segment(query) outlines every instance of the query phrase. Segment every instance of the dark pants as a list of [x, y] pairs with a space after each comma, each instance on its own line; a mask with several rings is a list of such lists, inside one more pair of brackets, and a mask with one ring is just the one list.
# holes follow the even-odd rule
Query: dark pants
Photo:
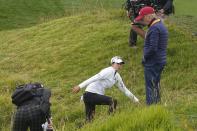
[[144, 65], [144, 72], [145, 78], [146, 94], [146, 101], [147, 105], [149, 105], [160, 102], [160, 79], [162, 71], [163, 71], [164, 65], [160, 64], [156, 64], [151, 66]]
[[85, 92], [83, 95], [84, 102], [85, 106], [86, 117], [86, 121], [90, 121], [92, 120], [95, 113], [95, 106], [98, 105], [109, 105], [109, 111], [107, 112], [111, 113], [116, 109], [117, 101], [118, 100], [116, 100], [111, 97], [105, 96], [106, 95], [101, 95], [89, 92]]
[[137, 41], [137, 34], [134, 30], [130, 29], [129, 40], [129, 45], [131, 46], [135, 46]]
[[14, 117], [13, 127], [13, 131], [27, 131], [29, 126], [30, 130], [31, 131], [43, 131], [42, 126], [42, 124], [46, 121], [45, 117], [41, 111], [40, 112], [40, 107], [35, 105], [36, 106], [30, 106], [32, 105], [26, 106], [28, 105], [24, 106], [23, 106], [17, 109], [16, 113]]
[[[129, 37], [129, 46], [136, 46], [137, 40], [138, 35], [137, 34], [134, 30], [133, 31], [131, 27]], [[142, 25], [138, 25], [139, 28], [142, 28]]]

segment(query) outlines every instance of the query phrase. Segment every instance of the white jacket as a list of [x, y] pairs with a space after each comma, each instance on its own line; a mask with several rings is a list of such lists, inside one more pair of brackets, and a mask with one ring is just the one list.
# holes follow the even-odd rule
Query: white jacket
[[120, 75], [114, 68], [110, 66], [102, 70], [97, 74], [81, 83], [79, 86], [81, 88], [87, 87], [85, 91], [95, 93], [102, 95], [106, 94], [105, 93], [105, 89], [107, 88], [110, 88], [115, 84], [121, 91], [125, 93], [125, 95], [136, 102], [140, 101], [128, 90], [124, 84]]

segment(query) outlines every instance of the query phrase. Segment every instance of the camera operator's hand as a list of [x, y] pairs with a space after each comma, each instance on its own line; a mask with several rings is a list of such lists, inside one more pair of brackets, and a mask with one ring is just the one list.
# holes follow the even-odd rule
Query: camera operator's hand
[[126, 11], [127, 17], [130, 17], [129, 11]]
[[132, 14], [133, 16], [132, 10], [130, 10], [128, 11], [127, 9], [126, 14], [127, 12], [127, 17], [131, 18]]
[[47, 128], [49, 129], [53, 129], [52, 123], [48, 124]]
[[165, 17], [164, 16], [164, 9], [162, 9], [157, 12], [156, 13], [157, 16], [161, 18]]
[[74, 93], [78, 93], [80, 91], [80, 87], [78, 86], [76, 86], [72, 88], [72, 92]]
[[53, 129], [53, 125], [52, 118], [49, 118], [48, 123], [48, 128]]
[[164, 13], [164, 9], [162, 9], [160, 10], [158, 11], [163, 14]]

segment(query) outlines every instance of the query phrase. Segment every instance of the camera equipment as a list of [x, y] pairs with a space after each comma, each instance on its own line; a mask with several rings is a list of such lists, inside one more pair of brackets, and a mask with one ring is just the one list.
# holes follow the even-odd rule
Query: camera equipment
[[130, 0], [131, 8], [129, 9], [129, 13], [131, 13], [130, 17], [131, 21], [135, 21], [133, 20], [137, 17], [140, 10], [142, 8], [148, 5], [147, 1], [145, 0]]
[[43, 124], [42, 125], [43, 131], [53, 131], [53, 128], [49, 128], [48, 125], [50, 124], [50, 120], [48, 118], [47, 121]]

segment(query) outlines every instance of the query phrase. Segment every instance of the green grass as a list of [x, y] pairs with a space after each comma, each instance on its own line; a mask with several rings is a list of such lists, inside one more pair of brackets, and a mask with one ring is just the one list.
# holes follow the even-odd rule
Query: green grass
[[197, 33], [197, 18], [196, 13], [197, 13], [196, 9], [197, 1], [195, 0], [186, 0], [188, 1], [180, 0], [174, 0], [175, 8], [175, 14], [176, 15], [172, 16], [171, 21], [173, 21], [177, 26], [178, 24], [179, 28], [186, 29], [186, 32]]
[[107, 118], [95, 120], [95, 121], [93, 124], [87, 125], [81, 130], [84, 131], [113, 131], [138, 131], [150, 131], [154, 130], [159, 131], [168, 131], [166, 130], [175, 131], [179, 130], [181, 129], [177, 128], [175, 123], [173, 123], [173, 114], [169, 113], [165, 108], [166, 107], [160, 107], [150, 106], [152, 107], [142, 109], [136, 108], [138, 109], [130, 109], [125, 112], [117, 113], [113, 116]]
[[[10, 96], [16, 85], [26, 82], [39, 81], [46, 85], [52, 89], [52, 113], [54, 121], [54, 128], [59, 131], [86, 130], [94, 130], [98, 131], [118, 129], [119, 130], [159, 130], [163, 131], [170, 130], [193, 130], [197, 129], [197, 109], [197, 94], [196, 88], [197, 86], [197, 67], [196, 56], [197, 44], [196, 39], [191, 36], [189, 32], [184, 31], [180, 26], [170, 23], [166, 24], [169, 30], [168, 63], [163, 73], [161, 82], [162, 88], [162, 99], [161, 106], [145, 107], [145, 96], [143, 70], [141, 63], [143, 42], [140, 38], [138, 42], [138, 48], [135, 50], [128, 47], [128, 42], [129, 22], [125, 15], [124, 11], [117, 9], [109, 9], [105, 8], [95, 10], [89, 9], [83, 12], [69, 13], [64, 10], [66, 14], [63, 18], [55, 19], [54, 14], [60, 11], [55, 10], [48, 14], [39, 15], [39, 13], [34, 15], [30, 9], [29, 13], [33, 16], [28, 16], [28, 11], [24, 10], [23, 15], [36, 23], [29, 23], [29, 20], [25, 21], [14, 19], [7, 27], [1, 24], [0, 39], [1, 46], [0, 49], [0, 105], [0, 116], [0, 130], [9, 131], [11, 123], [12, 116], [15, 109], [11, 102]], [[95, 122], [84, 125], [84, 105], [78, 101], [82, 94], [82, 90], [78, 95], [71, 94], [71, 88], [99, 71], [103, 68], [109, 66], [110, 58], [115, 55], [120, 55], [125, 59], [126, 63], [120, 73], [127, 86], [142, 101], [142, 106], [136, 106], [116, 88], [106, 92], [110, 95], [118, 99], [118, 108], [116, 113], [111, 116], [107, 115], [107, 107], [101, 106], [96, 109]], [[42, 8], [41, 13], [45, 11], [51, 11], [47, 4], [51, 4], [39, 0], [41, 6], [45, 5], [47, 9]], [[60, 8], [73, 2], [61, 1]], [[47, 15], [50, 17], [46, 21], [38, 22], [38, 17], [45, 20]], [[110, 6], [115, 8], [119, 6], [117, 1]], [[18, 4], [12, 1], [0, 1], [3, 2], [9, 2], [13, 4]], [[15, 16], [19, 16], [20, 13], [16, 11]], [[18, 11], [20, 6], [14, 6]], [[106, 5], [111, 3], [103, 1]], [[20, 27], [16, 24], [21, 22]], [[37, 4], [33, 4], [35, 9]], [[182, 8], [178, 4], [177, 8]], [[84, 5], [82, 8], [88, 7]], [[76, 6], [74, 9], [80, 6]]]
[[7, 29], [18, 28], [26, 26], [30, 26], [40, 22], [40, 20], [41, 22], [43, 17], [58, 17], [58, 15], [60, 15], [64, 13], [64, 10], [63, 5], [61, 0], [60, 1], [48, 0], [39, 0], [41, 1], [35, 0], [18, 0], [17, 2], [13, 0], [1, 0], [0, 3], [0, 29], [3, 30]]
[[89, 10], [96, 10], [101, 8], [106, 9], [117, 8], [121, 8], [121, 7], [124, 2], [125, 1], [113, 0], [17, 0], [17, 2], [14, 0], [0, 0], [0, 30], [7, 30], [15, 28], [22, 28], [32, 26], [36, 24], [42, 23], [50, 20], [66, 16], [68, 16]]
[[[110, 58], [115, 55], [121, 55], [126, 60], [126, 64], [121, 72], [126, 85], [140, 98], [143, 104], [144, 98], [144, 89], [143, 70], [141, 64], [141, 57], [142, 39], [138, 44], [139, 48], [135, 50], [128, 48], [127, 41], [127, 37], [129, 28], [127, 24], [127, 20], [123, 17], [121, 11], [114, 11], [108, 12], [103, 10], [67, 17], [36, 26], [31, 28], [21, 29], [10, 31], [5, 31], [0, 33], [2, 46], [1, 44], [1, 71], [0, 75], [2, 79], [0, 80], [1, 90], [4, 94], [1, 98], [9, 97], [15, 85], [19, 83], [34, 81], [41, 81], [52, 89], [53, 93], [52, 102], [53, 104], [52, 109], [55, 128], [59, 130], [73, 130], [78, 128], [84, 122], [83, 104], [79, 104], [79, 97], [82, 93], [75, 95], [71, 94], [70, 88], [89, 77], [108, 65]], [[171, 112], [184, 115], [177, 118], [177, 126], [182, 126], [181, 122], [189, 126], [184, 129], [195, 128], [196, 121], [188, 115], [195, 115], [195, 110], [192, 105], [196, 105], [195, 99], [196, 99], [194, 90], [196, 86], [196, 69], [195, 71], [196, 59], [191, 59], [196, 57], [195, 51], [196, 49], [195, 42], [189, 35], [184, 33], [172, 26], [169, 26], [170, 38], [168, 52], [168, 64], [162, 78], [162, 89], [163, 95], [162, 100], [162, 104], [167, 104]], [[129, 99], [124, 96], [116, 88], [106, 94], [116, 97], [120, 102], [118, 111], [127, 113], [128, 108], [133, 108], [134, 105], [129, 102]], [[97, 113], [96, 119], [101, 119], [107, 114], [102, 110], [106, 110], [106, 107], [99, 107]], [[6, 120], [10, 120], [10, 111], [5, 114]], [[9, 111], [13, 108], [9, 99]], [[189, 105], [183, 109], [182, 105], [187, 103]], [[138, 110], [147, 110], [144, 107]], [[191, 118], [192, 122], [188, 122]], [[2, 125], [6, 124], [2, 121]], [[188, 99], [188, 92], [190, 95]]]
[[195, 16], [196, 14], [196, 6], [195, 6], [197, 3], [197, 1], [195, 0], [189, 0], [185, 1], [181, 0], [174, 0], [175, 9], [177, 9], [175, 11], [176, 15], [188, 15]]

